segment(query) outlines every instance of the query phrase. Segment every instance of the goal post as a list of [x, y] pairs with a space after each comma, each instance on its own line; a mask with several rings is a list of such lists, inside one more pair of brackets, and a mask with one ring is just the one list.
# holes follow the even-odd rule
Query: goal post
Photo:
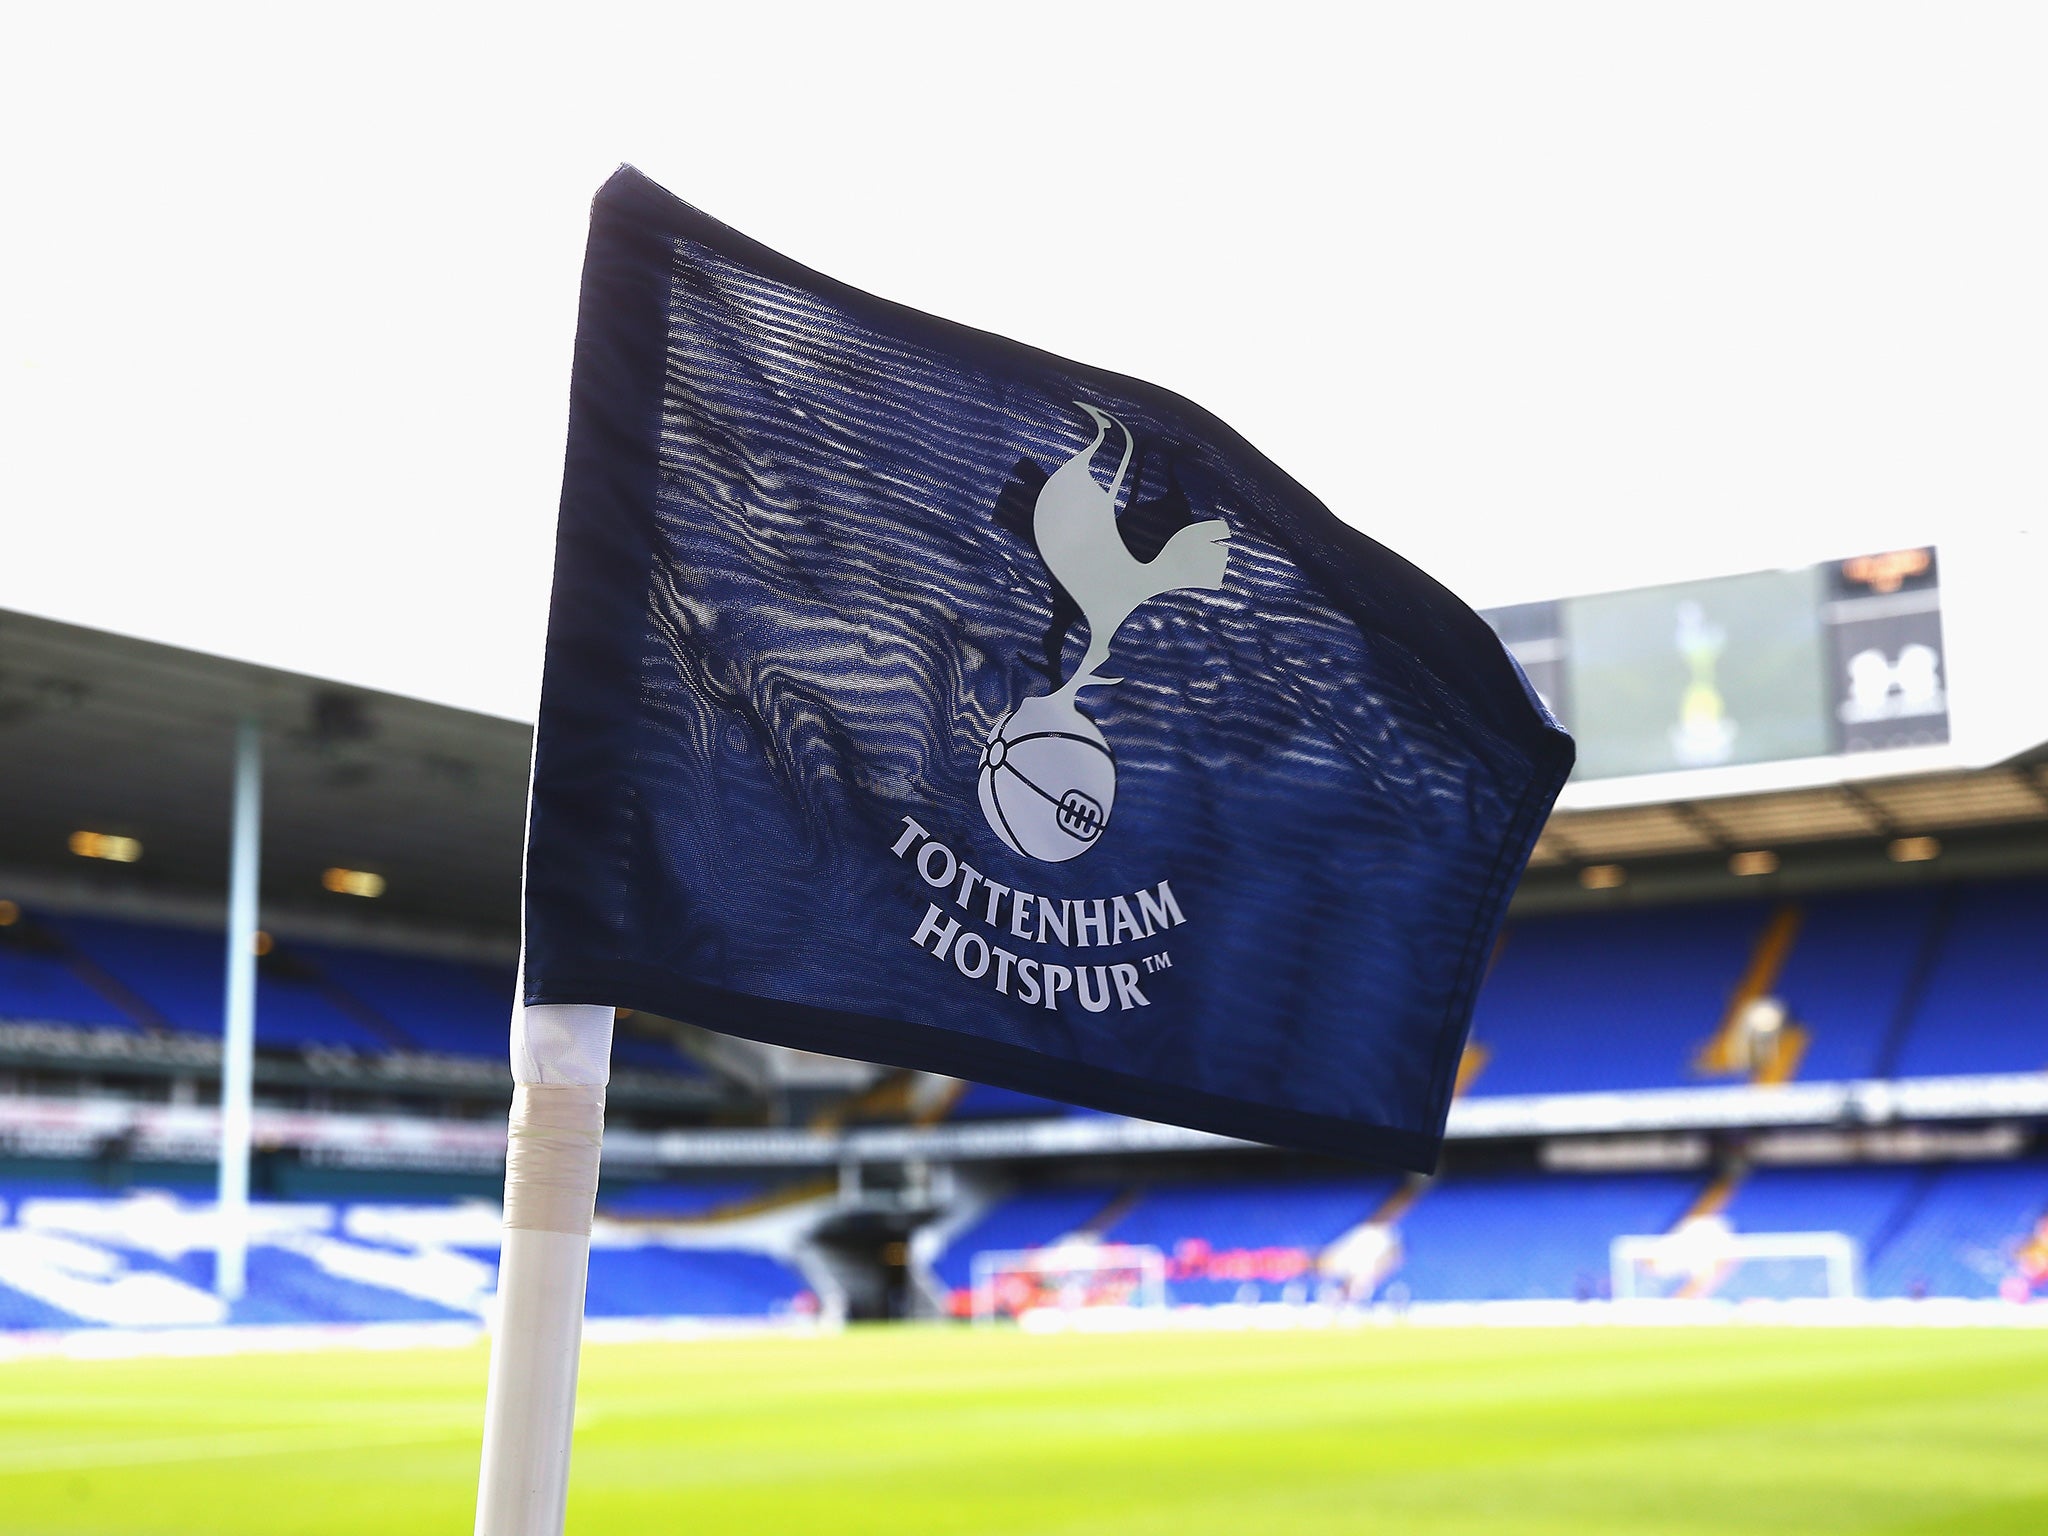
[[1612, 1297], [1618, 1301], [1656, 1300], [1854, 1299], [1862, 1294], [1861, 1253], [1856, 1239], [1837, 1231], [1738, 1233], [1718, 1218], [1698, 1218], [1666, 1234], [1621, 1236], [1613, 1240], [1610, 1252]]
[[984, 1251], [974, 1256], [972, 1274], [972, 1317], [978, 1323], [1017, 1317], [1042, 1308], [1075, 1311], [1092, 1308], [1165, 1309], [1167, 1262], [1159, 1248], [1143, 1245], [1067, 1242], [1037, 1249]]

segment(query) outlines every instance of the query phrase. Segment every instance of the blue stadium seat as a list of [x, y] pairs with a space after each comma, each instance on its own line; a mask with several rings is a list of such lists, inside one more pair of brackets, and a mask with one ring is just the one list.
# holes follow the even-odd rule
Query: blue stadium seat
[[12, 1331], [76, 1329], [81, 1326], [79, 1319], [36, 1298], [13, 1289], [0, 1280], [0, 1333]]
[[[504, 1055], [515, 981], [509, 968], [291, 939], [258, 967], [257, 1032], [259, 1045], [282, 1048], [310, 1045], [344, 1046], [371, 1054], [407, 1049], [497, 1059]], [[43, 925], [177, 1029], [216, 1036], [222, 1026], [225, 966], [221, 935], [207, 929], [68, 915]], [[0, 1017], [91, 1025], [122, 1025], [136, 1022], [78, 975], [59, 948], [41, 952], [19, 943], [0, 942]], [[613, 1050], [616, 1064], [686, 1076], [703, 1076], [704, 1070], [671, 1044], [620, 1031]]]
[[1610, 1279], [1610, 1245], [1615, 1236], [1665, 1233], [1684, 1215], [1705, 1185], [1702, 1176], [1667, 1174], [1521, 1174], [1442, 1179], [1434, 1184], [1397, 1223], [1404, 1259], [1392, 1278], [1416, 1301], [1570, 1299], [1606, 1294]]
[[[1751, 1173], [1738, 1187], [1721, 1213], [1738, 1233], [1841, 1232], [1856, 1240], [1866, 1262], [1881, 1252], [1890, 1235], [1933, 1174], [1913, 1164], [1819, 1168], [1767, 1168]], [[1732, 1300], [1779, 1293], [1793, 1283], [1822, 1295], [1817, 1273], [1806, 1278], [1783, 1265], [1768, 1262], [1741, 1267], [1713, 1288], [1715, 1297]]]
[[[401, 1222], [401, 1229], [426, 1233], [423, 1246], [342, 1234], [351, 1230], [346, 1211], [320, 1204], [294, 1207], [284, 1219], [302, 1237], [266, 1241], [259, 1237], [248, 1252], [248, 1292], [227, 1314], [235, 1325], [476, 1321], [494, 1278], [499, 1251], [437, 1241], [476, 1230], [475, 1212], [443, 1224], [439, 1213], [456, 1208], [438, 1201], [380, 1207], [380, 1215], [428, 1219]], [[809, 1291], [805, 1277], [791, 1265], [766, 1254], [731, 1249], [703, 1249], [659, 1241], [622, 1244], [599, 1237], [590, 1264], [589, 1314], [600, 1317], [760, 1317], [791, 1311]], [[203, 1314], [214, 1280], [214, 1257], [210, 1248], [158, 1243], [141, 1248], [109, 1234], [135, 1219], [135, 1207], [94, 1212], [92, 1198], [65, 1180], [0, 1184], [0, 1275], [12, 1272], [30, 1291], [0, 1282], [0, 1329], [72, 1329], [94, 1325], [29, 1292], [79, 1294], [62, 1288], [78, 1283], [68, 1275], [56, 1292], [34, 1285], [35, 1247], [14, 1246], [23, 1201], [51, 1191], [73, 1202], [85, 1200], [84, 1236], [66, 1224], [80, 1220], [77, 1205], [34, 1217], [47, 1240], [54, 1239], [108, 1267], [92, 1284], [113, 1283], [128, 1276], [165, 1276], [177, 1313], [189, 1325], [195, 1303]], [[183, 1233], [185, 1242], [201, 1229], [207, 1201], [149, 1208], [149, 1221], [169, 1220], [157, 1230]], [[141, 1325], [179, 1326], [170, 1315], [141, 1319]]]
[[1168, 1248], [1183, 1238], [1200, 1238], [1216, 1246], [1249, 1247], [1286, 1246], [1320, 1249], [1368, 1218], [1395, 1192], [1399, 1180], [1388, 1175], [1338, 1180], [1294, 1181], [1234, 1181], [1149, 1188], [1104, 1234], [1105, 1241], [1146, 1244]]
[[46, 948], [35, 942], [35, 933], [23, 927], [0, 930], [0, 1019], [46, 1022], [88, 1026], [129, 1026], [135, 1023], [123, 1010], [80, 978], [57, 945]]
[[695, 1217], [760, 1196], [768, 1186], [759, 1181], [727, 1181], [704, 1183], [649, 1183], [600, 1190], [598, 1205], [600, 1214], [646, 1219], [678, 1219]]
[[291, 949], [317, 966], [329, 982], [362, 1001], [397, 1028], [409, 1044], [420, 1050], [454, 1055], [503, 1056], [516, 983], [511, 969], [417, 955], [387, 953], [334, 945], [294, 942]]
[[1118, 1185], [1086, 1183], [1026, 1191], [1000, 1201], [954, 1238], [932, 1268], [946, 1287], [956, 1291], [971, 1285], [973, 1257], [978, 1252], [1017, 1250], [1047, 1245], [1076, 1230], [1105, 1212], [1119, 1192]]
[[1847, 1167], [1767, 1168], [1755, 1171], [1742, 1181], [1721, 1213], [1738, 1232], [1787, 1232], [1838, 1231], [1853, 1237], [1868, 1255], [1928, 1173], [1917, 1165], [1868, 1165]]
[[[225, 983], [224, 943], [219, 932], [167, 925], [140, 924], [108, 918], [66, 916], [58, 926], [93, 961], [152, 1005], [177, 1029], [216, 1036], [221, 1030]], [[256, 1025], [258, 1045], [287, 1048], [310, 1044], [344, 1046], [371, 1053], [391, 1050], [395, 1040], [355, 1017], [322, 987], [294, 976], [284, 967], [266, 965], [259, 970]]]
[[599, 1247], [592, 1250], [586, 1312], [593, 1317], [759, 1317], [789, 1310], [809, 1287], [799, 1272], [769, 1255], [735, 1250], [656, 1247], [617, 1249]]
[[[329, 1324], [422, 1321], [475, 1321], [475, 1314], [441, 1306], [429, 1300], [329, 1274], [304, 1255], [259, 1245], [251, 1248], [248, 1259], [248, 1294], [230, 1310], [232, 1324], [278, 1323]], [[212, 1284], [211, 1256], [200, 1256], [195, 1283], [205, 1286]]]
[[73, 915], [64, 917], [57, 927], [99, 966], [148, 1001], [174, 1028], [204, 1034], [221, 1032], [224, 991], [224, 939], [219, 932]]
[[[1396, 1190], [1399, 1181], [1390, 1175], [1339, 1180], [1233, 1181], [1148, 1188], [1104, 1235], [1104, 1241], [1155, 1246], [1170, 1257], [1169, 1299], [1177, 1303], [1211, 1304], [1242, 1298], [1248, 1285], [1260, 1300], [1279, 1300], [1291, 1279], [1212, 1277], [1204, 1272], [1216, 1258], [1267, 1250], [1300, 1253], [1312, 1264], [1323, 1248], [1373, 1215]], [[1305, 1271], [1300, 1282], [1313, 1285], [1315, 1276]]]
[[2048, 1212], [2048, 1160], [2032, 1159], [2008, 1163], [1951, 1165], [1934, 1170], [1917, 1201], [1878, 1251], [1867, 1256], [1866, 1290], [1872, 1296], [1951, 1296], [1985, 1298], [1999, 1296], [2002, 1284], [2016, 1273], [2018, 1251]]
[[2048, 1071], [2048, 881], [2010, 880], [1957, 887], [1954, 906], [1920, 1006], [1894, 1065], [1894, 1076]]
[[1693, 1055], [1713, 1037], [1771, 911], [1765, 904], [1745, 902], [1692, 908], [1652, 908], [1532, 918], [1513, 925], [1478, 1002], [1472, 1038], [1487, 1050], [1489, 1060], [1471, 1090], [1476, 1096], [1668, 1087], [1694, 1081]]
[[[1846, 1233], [1860, 1245], [1868, 1263], [1933, 1174], [1917, 1165], [1863, 1165], [1859, 1167], [1763, 1167], [1743, 1180], [1720, 1214], [1740, 1233]], [[1739, 1300], [1750, 1288], [1739, 1273], [1729, 1284], [1719, 1285], [1714, 1294]]]
[[1809, 1044], [1796, 1076], [1813, 1081], [1853, 1080], [1879, 1074], [1887, 1038], [1904, 1004], [1909, 980], [1927, 942], [1937, 903], [1935, 891], [1916, 889], [1832, 896], [1805, 903], [1803, 924], [1775, 988], [1794, 1020], [1809, 1030]]
[[705, 1067], [671, 1043], [649, 1037], [624, 1026], [615, 1029], [612, 1056], [613, 1065], [679, 1076], [703, 1078], [709, 1075]]

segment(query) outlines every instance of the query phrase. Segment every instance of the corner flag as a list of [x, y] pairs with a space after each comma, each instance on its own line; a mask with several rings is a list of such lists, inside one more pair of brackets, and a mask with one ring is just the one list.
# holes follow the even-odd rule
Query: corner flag
[[525, 1002], [633, 1007], [784, 1045], [953, 1074], [1118, 1112], [1425, 1170], [1434, 1165], [1476, 990], [1513, 886], [1572, 761], [1572, 747], [1485, 623], [1441, 586], [1333, 514], [1221, 421], [1174, 394], [879, 300], [808, 270], [701, 214], [626, 167], [596, 197], [585, 272], [527, 858]]

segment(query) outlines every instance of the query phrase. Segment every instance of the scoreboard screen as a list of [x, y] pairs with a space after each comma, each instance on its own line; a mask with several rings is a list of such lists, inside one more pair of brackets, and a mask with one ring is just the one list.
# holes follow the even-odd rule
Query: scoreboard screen
[[1949, 737], [1936, 551], [1925, 547], [1849, 558], [1800, 569], [1764, 572], [1489, 610], [1484, 613], [1558, 718], [1579, 740], [1578, 779], [1586, 780], [1941, 744]]

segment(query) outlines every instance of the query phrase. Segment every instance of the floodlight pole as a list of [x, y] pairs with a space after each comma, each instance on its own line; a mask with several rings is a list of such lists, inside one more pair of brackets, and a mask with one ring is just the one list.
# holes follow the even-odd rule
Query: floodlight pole
[[559, 1536], [563, 1529], [579, 1355], [614, 1010], [586, 1005], [514, 1005], [511, 1058], [515, 1088], [509, 1120], [504, 1222], [475, 1528], [476, 1536]]
[[221, 1116], [218, 1176], [215, 1291], [223, 1301], [239, 1300], [246, 1291], [249, 1166], [251, 1132], [262, 776], [261, 726], [252, 718], [240, 721], [235, 738], [229, 902], [226, 930], [226, 992], [221, 1071]]

